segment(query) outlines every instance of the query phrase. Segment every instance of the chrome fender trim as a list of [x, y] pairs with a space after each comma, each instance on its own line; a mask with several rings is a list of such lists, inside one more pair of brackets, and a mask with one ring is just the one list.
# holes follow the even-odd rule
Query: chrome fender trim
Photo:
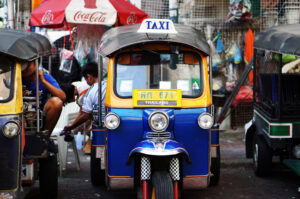
[[144, 140], [136, 144], [136, 145], [130, 153], [126, 164], [130, 164], [132, 157], [136, 154], [141, 154], [151, 156], [167, 156], [184, 155], [188, 163], [192, 163], [191, 162], [189, 154], [182, 144], [174, 140], [168, 139], [151, 139], [147, 140]]
[[208, 187], [209, 183], [209, 176], [188, 176], [183, 178], [183, 190], [198, 190], [203, 189]]

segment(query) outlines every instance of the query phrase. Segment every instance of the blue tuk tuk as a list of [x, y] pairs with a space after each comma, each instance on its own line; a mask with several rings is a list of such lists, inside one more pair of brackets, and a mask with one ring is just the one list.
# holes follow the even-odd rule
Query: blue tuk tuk
[[[100, 56], [99, 71], [99, 83], [103, 78], [103, 57], [109, 58], [105, 102], [102, 102], [102, 83], [99, 84], [99, 99], [98, 124], [94, 124], [93, 133], [91, 171], [92, 182], [104, 182], [108, 190], [136, 190], [138, 198], [178, 199], [182, 190], [199, 190], [218, 183], [220, 171], [219, 129], [214, 127], [214, 107], [212, 103], [211, 76], [212, 71], [208, 63], [210, 49], [203, 33], [189, 26], [174, 24], [170, 20], [160, 19], [145, 19], [142, 24], [138, 24], [112, 28], [103, 35], [99, 51]], [[105, 105], [105, 113], [100, 112], [103, 108]]]

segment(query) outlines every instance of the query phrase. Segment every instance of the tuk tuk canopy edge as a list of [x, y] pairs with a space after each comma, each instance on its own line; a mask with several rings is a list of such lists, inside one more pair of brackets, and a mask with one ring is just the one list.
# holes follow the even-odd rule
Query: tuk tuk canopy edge
[[7, 29], [0, 29], [0, 54], [8, 55], [9, 56], [20, 60], [27, 61], [31, 61], [40, 57], [43, 56], [51, 55], [51, 45], [49, 41], [46, 37], [36, 33], [29, 32], [17, 30]]
[[137, 32], [141, 24], [135, 24], [126, 26], [113, 28], [107, 31], [102, 37], [100, 46], [99, 51], [101, 55], [106, 56], [110, 56], [114, 53], [126, 47], [133, 46], [139, 44], [151, 42], [166, 42], [187, 45], [201, 51], [207, 55], [210, 55], [210, 48], [203, 33], [200, 31], [193, 28], [189, 26], [175, 24], [175, 28], [178, 34], [155, 34], [139, 33]]
[[268, 50], [274, 52], [288, 54], [300, 56], [300, 25], [298, 24], [293, 24], [291, 25], [285, 25], [274, 27], [271, 28], [266, 31], [258, 33], [255, 38], [254, 44], [254, 48]]

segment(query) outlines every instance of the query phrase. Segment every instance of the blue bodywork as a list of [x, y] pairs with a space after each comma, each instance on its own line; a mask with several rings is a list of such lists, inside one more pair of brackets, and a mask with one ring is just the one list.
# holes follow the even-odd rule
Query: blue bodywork
[[108, 172], [109, 176], [121, 176], [134, 177], [134, 163], [126, 164], [130, 153], [137, 153], [143, 149], [154, 150], [158, 146], [146, 137], [147, 132], [152, 132], [148, 124], [148, 116], [154, 111], [160, 110], [166, 112], [170, 118], [169, 125], [166, 131], [171, 133], [171, 137], [165, 140], [163, 149], [169, 152], [174, 151], [185, 154], [190, 157], [191, 163], [184, 161], [183, 164], [183, 177], [194, 175], [208, 175], [209, 145], [209, 130], [205, 130], [199, 127], [198, 122], [198, 118], [200, 114], [207, 111], [207, 108], [185, 109], [124, 109], [110, 108], [107, 112], [114, 112], [121, 118], [120, 126], [114, 130], [108, 130], [107, 133]]
[[[0, 116], [0, 191], [6, 190], [10, 190], [12, 191], [17, 189], [19, 185], [19, 175], [21, 164], [21, 154], [22, 138], [21, 133], [17, 136], [13, 138], [8, 138], [3, 135], [3, 133], [2, 128], [5, 123], [12, 120], [17, 121], [21, 124], [20, 118], [22, 118], [18, 115], [14, 115], [16, 116], [10, 115], [12, 116]], [[22, 127], [20, 124], [20, 131], [22, 131]]]
[[219, 144], [219, 125], [216, 125], [212, 127], [211, 132], [211, 145], [218, 146]]
[[104, 146], [105, 144], [105, 128], [101, 127], [100, 127], [93, 125], [92, 128], [92, 146]]

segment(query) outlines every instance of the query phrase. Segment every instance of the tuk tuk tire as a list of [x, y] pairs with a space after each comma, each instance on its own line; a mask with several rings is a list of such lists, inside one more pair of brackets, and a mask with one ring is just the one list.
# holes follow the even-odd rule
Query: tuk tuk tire
[[58, 190], [58, 171], [57, 156], [56, 154], [52, 156], [48, 156], [48, 158], [42, 159], [39, 160], [39, 177], [40, 193], [42, 197], [42, 198], [51, 199], [57, 198]]
[[221, 166], [220, 157], [220, 146], [218, 146], [217, 149], [217, 157], [213, 158], [211, 158], [211, 169], [210, 167], [211, 173], [214, 175], [210, 177], [210, 181], [209, 185], [211, 186], [215, 186], [218, 185], [220, 177], [220, 164]]
[[253, 143], [253, 166], [256, 176], [260, 177], [264, 177], [270, 175], [272, 166], [272, 150], [268, 145], [266, 141], [265, 141], [263, 137], [256, 134], [256, 136], [254, 136]]
[[174, 198], [173, 183], [171, 177], [169, 173], [165, 171], [154, 171], [152, 175], [152, 186], [153, 188], [150, 192], [151, 194], [153, 189], [155, 190], [155, 199], [172, 199]]
[[91, 146], [91, 152], [90, 169], [90, 175], [92, 184], [95, 186], [101, 185], [105, 183], [105, 171], [100, 169], [101, 160], [100, 158], [96, 158], [96, 147]]

